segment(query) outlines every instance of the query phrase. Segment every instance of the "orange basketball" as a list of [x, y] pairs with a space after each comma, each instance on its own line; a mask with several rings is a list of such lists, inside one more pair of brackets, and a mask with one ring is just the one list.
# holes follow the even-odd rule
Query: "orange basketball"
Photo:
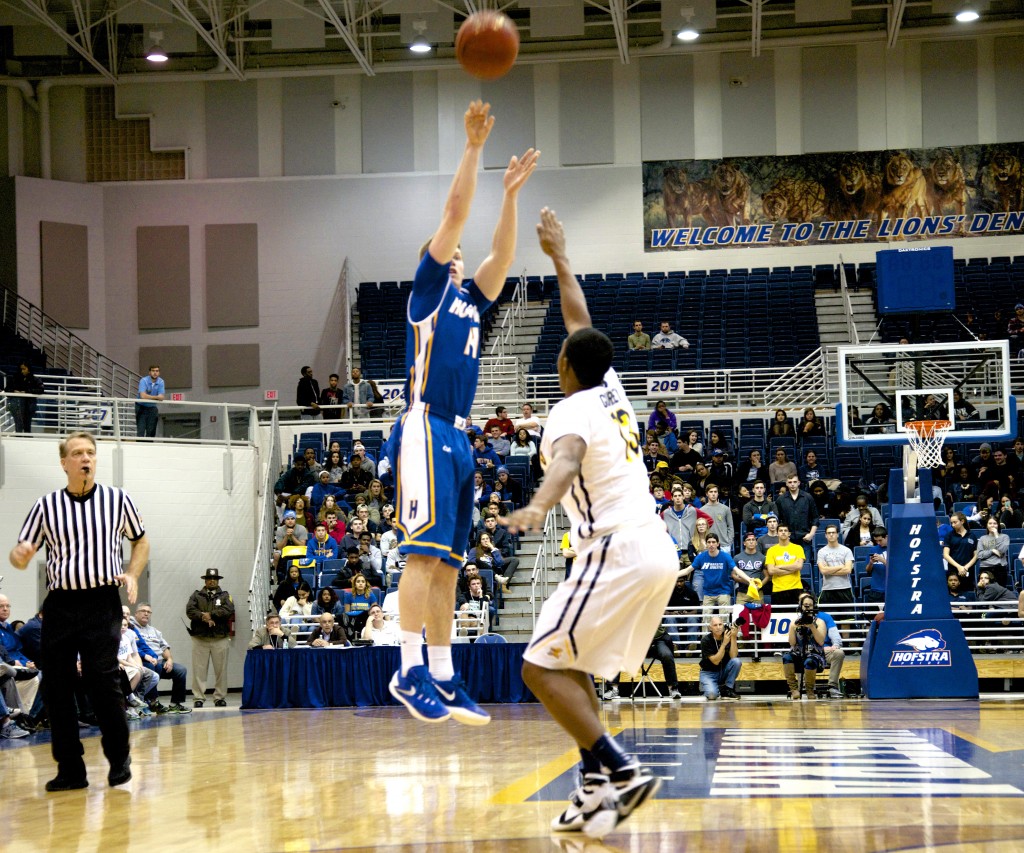
[[516, 59], [519, 47], [519, 36], [517, 28], [507, 15], [493, 10], [485, 10], [470, 15], [459, 28], [455, 43], [456, 58], [467, 73], [480, 79], [489, 80], [497, 79], [509, 71]]

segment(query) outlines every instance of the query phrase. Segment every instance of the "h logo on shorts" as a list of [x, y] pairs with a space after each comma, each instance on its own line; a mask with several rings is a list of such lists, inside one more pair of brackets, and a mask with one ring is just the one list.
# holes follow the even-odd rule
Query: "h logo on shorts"
[[414, 519], [416, 517], [418, 508], [418, 500], [413, 500], [409, 502], [408, 509], [408, 515], [410, 519]]

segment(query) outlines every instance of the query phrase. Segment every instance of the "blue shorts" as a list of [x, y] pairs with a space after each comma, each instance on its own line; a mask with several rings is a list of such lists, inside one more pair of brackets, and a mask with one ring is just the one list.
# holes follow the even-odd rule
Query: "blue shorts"
[[396, 524], [403, 536], [402, 547], [405, 552], [440, 558], [455, 568], [461, 568], [468, 545], [474, 502], [474, 464], [470, 447], [464, 430], [456, 428], [453, 422], [417, 409], [411, 409], [401, 417], [393, 430], [389, 442], [396, 453]]

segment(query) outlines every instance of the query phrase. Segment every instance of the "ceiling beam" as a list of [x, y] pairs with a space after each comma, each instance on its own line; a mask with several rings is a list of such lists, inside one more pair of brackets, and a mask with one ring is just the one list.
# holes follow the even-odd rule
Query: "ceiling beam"
[[84, 30], [82, 41], [68, 33], [62, 25], [57, 23], [41, 6], [32, 0], [22, 0], [15, 7], [27, 13], [41, 24], [49, 29], [73, 49], [104, 77], [112, 82], [118, 82], [115, 74], [94, 56], [88, 38], [89, 29]]
[[907, 5], [907, 0], [890, 0], [888, 12], [887, 32], [888, 36], [888, 46], [891, 50], [896, 45], [903, 20], [904, 13]]
[[625, 6], [625, 0], [610, 0], [609, 12], [611, 17], [621, 62], [629, 65], [628, 27], [626, 22], [627, 12]]
[[[179, 17], [191, 26], [221, 61], [238, 81], [246, 80], [244, 73], [229, 56], [223, 44], [202, 23], [189, 8], [187, 0], [170, 0], [171, 4]], [[206, 8], [202, 3], [198, 3], [202, 7]], [[209, 13], [210, 9], [205, 9]]]
[[761, 54], [761, 46], [763, 27], [763, 18], [762, 14], [763, 6], [766, 0], [752, 0], [751, 4], [752, 20], [751, 55], [758, 58]]
[[368, 76], [375, 76], [375, 73], [369, 61], [358, 45], [355, 34], [341, 20], [329, 0], [317, 0], [328, 20], [332, 24], [353, 55], [360, 66]]

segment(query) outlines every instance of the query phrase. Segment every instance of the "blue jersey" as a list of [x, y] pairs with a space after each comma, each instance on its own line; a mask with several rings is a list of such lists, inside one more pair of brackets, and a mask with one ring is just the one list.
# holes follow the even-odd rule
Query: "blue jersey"
[[465, 417], [469, 415], [477, 387], [481, 341], [480, 315], [492, 304], [473, 282], [457, 290], [449, 279], [449, 265], [438, 263], [427, 251], [421, 261], [416, 273], [407, 311], [408, 324], [406, 354], [406, 406], [429, 405], [431, 410], [443, 417]]

